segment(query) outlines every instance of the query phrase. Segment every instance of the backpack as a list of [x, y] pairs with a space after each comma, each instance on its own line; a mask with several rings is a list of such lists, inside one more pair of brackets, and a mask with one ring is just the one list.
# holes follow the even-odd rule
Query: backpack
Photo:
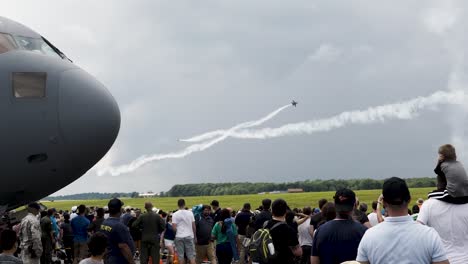
[[266, 221], [261, 229], [257, 230], [252, 236], [250, 243], [249, 249], [253, 263], [266, 264], [273, 260], [277, 257], [277, 253], [275, 250], [272, 238], [270, 232], [275, 228], [282, 224], [287, 224], [284, 222], [279, 222], [275, 224], [270, 228], [266, 228], [269, 221]]

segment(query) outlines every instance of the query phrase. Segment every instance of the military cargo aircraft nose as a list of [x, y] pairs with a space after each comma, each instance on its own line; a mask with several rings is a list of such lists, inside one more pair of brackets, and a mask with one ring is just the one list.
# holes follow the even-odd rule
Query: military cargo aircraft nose
[[81, 69], [75, 69], [62, 72], [59, 82], [59, 122], [60, 130], [64, 143], [62, 150], [66, 157], [61, 157], [67, 160], [67, 166], [88, 170], [98, 161], [99, 161], [112, 146], [118, 134], [120, 126], [120, 112], [117, 104], [115, 100], [105, 87], [93, 77]]

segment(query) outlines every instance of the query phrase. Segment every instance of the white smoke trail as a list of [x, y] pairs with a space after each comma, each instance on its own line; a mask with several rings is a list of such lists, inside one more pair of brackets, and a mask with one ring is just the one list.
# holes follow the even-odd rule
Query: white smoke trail
[[367, 124], [381, 122], [390, 119], [411, 119], [415, 117], [419, 111], [427, 108], [434, 107], [441, 104], [463, 104], [466, 99], [464, 91], [460, 90], [450, 91], [451, 92], [440, 91], [436, 92], [429, 96], [425, 97], [419, 97], [404, 102], [371, 107], [366, 110], [351, 111], [345, 112], [329, 118], [297, 123], [289, 124], [276, 128], [266, 128], [255, 130], [248, 130], [234, 131], [229, 137], [244, 139], [262, 139], [278, 137], [289, 135], [310, 134], [322, 131], [327, 131], [343, 127], [352, 124]]
[[247, 122], [239, 124], [227, 130], [219, 130], [207, 133], [198, 137], [202, 136], [207, 137], [206, 135], [212, 135], [209, 133], [215, 133], [220, 136], [212, 140], [203, 143], [197, 144], [193, 144], [181, 151], [164, 154], [157, 154], [149, 156], [144, 155], [140, 157], [128, 164], [115, 167], [110, 166], [103, 168], [97, 170], [98, 177], [108, 173], [113, 176], [117, 176], [121, 174], [128, 173], [134, 171], [140, 167], [150, 162], [167, 159], [173, 159], [182, 158], [195, 152], [199, 152], [203, 151], [224, 140], [229, 137], [232, 133], [240, 129], [245, 128], [261, 125], [263, 123], [273, 118], [282, 111], [291, 106], [292, 105], [288, 104], [272, 112], [266, 116], [258, 120], [252, 121]]
[[[288, 124], [278, 128], [267, 128], [255, 130], [238, 130], [244, 128], [246, 123], [237, 125], [226, 131], [218, 137], [209, 141], [203, 143], [193, 144], [181, 151], [164, 154], [157, 154], [149, 156], [142, 156], [128, 164], [115, 167], [112, 166], [98, 170], [98, 176], [108, 173], [114, 176], [131, 172], [148, 163], [159, 160], [177, 158], [182, 158], [195, 152], [203, 151], [223, 141], [229, 137], [248, 139], [261, 139], [277, 137], [289, 135], [308, 134], [340, 128], [352, 124], [368, 124], [378, 122], [382, 122], [389, 119], [412, 119], [423, 109], [434, 107], [441, 104], [462, 104], [466, 98], [465, 93], [461, 90], [457, 90], [449, 92], [439, 91], [427, 97], [419, 97], [404, 102], [371, 107], [366, 110], [361, 110], [344, 112], [330, 118], [292, 124]], [[258, 121], [252, 121], [252, 124]]]
[[288, 104], [274, 111], [261, 119], [254, 121], [250, 121], [242, 123], [231, 128], [226, 130], [216, 130], [202, 134], [194, 136], [190, 138], [186, 139], [179, 139], [179, 141], [184, 142], [198, 142], [205, 141], [212, 138], [223, 135], [229, 131], [235, 128], [236, 130], [239, 129], [244, 129], [259, 126], [266, 122], [270, 120], [277, 115], [282, 111], [291, 106], [291, 104]]

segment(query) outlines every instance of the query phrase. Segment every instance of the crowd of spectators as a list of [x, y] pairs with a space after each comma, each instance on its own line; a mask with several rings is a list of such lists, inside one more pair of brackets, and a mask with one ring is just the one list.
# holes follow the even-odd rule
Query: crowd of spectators
[[322, 199], [318, 201], [318, 207], [290, 208], [284, 199], [265, 199], [255, 210], [247, 201], [240, 210], [221, 207], [217, 199], [206, 205], [187, 205], [184, 199], [179, 199], [175, 210], [168, 212], [156, 209], [150, 201], [144, 204], [145, 213], [135, 208], [125, 207], [122, 201], [116, 198], [110, 200], [105, 208], [88, 207], [81, 205], [72, 207], [70, 211], [57, 211], [53, 208], [41, 212], [39, 204], [33, 202], [27, 206], [28, 214], [13, 230], [4, 230], [0, 236], [0, 263], [54, 263], [53, 257], [63, 247], [66, 252], [65, 263], [82, 263], [86, 264], [105, 263], [116, 264], [141, 262], [159, 264], [162, 257], [166, 263], [248, 264], [262, 261], [257, 259], [253, 241], [258, 233], [267, 230], [272, 242], [265, 249], [271, 253], [266, 263], [277, 264], [299, 263], [303, 264], [352, 263], [434, 263], [438, 264], [453, 263], [468, 263], [468, 205], [464, 186], [466, 174], [456, 159], [455, 150], [451, 145], [444, 145], [439, 150], [439, 160], [436, 167], [438, 190], [431, 192], [427, 201], [419, 197], [413, 205], [411, 195], [405, 180], [395, 177], [385, 180], [382, 189], [382, 193], [371, 205], [371, 211], [365, 203], [360, 203], [353, 190], [345, 188], [337, 190], [332, 200]]

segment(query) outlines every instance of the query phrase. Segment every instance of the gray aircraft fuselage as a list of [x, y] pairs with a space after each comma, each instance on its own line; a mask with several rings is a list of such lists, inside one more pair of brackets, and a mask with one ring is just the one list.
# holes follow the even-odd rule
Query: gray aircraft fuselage
[[0, 156], [0, 205], [2, 210], [9, 210], [44, 197], [59, 190], [79, 178], [97, 163], [107, 152], [113, 144], [118, 134], [120, 126], [120, 113], [117, 103], [107, 89], [93, 77], [74, 64], [61, 52], [39, 34], [19, 23], [0, 17]]

